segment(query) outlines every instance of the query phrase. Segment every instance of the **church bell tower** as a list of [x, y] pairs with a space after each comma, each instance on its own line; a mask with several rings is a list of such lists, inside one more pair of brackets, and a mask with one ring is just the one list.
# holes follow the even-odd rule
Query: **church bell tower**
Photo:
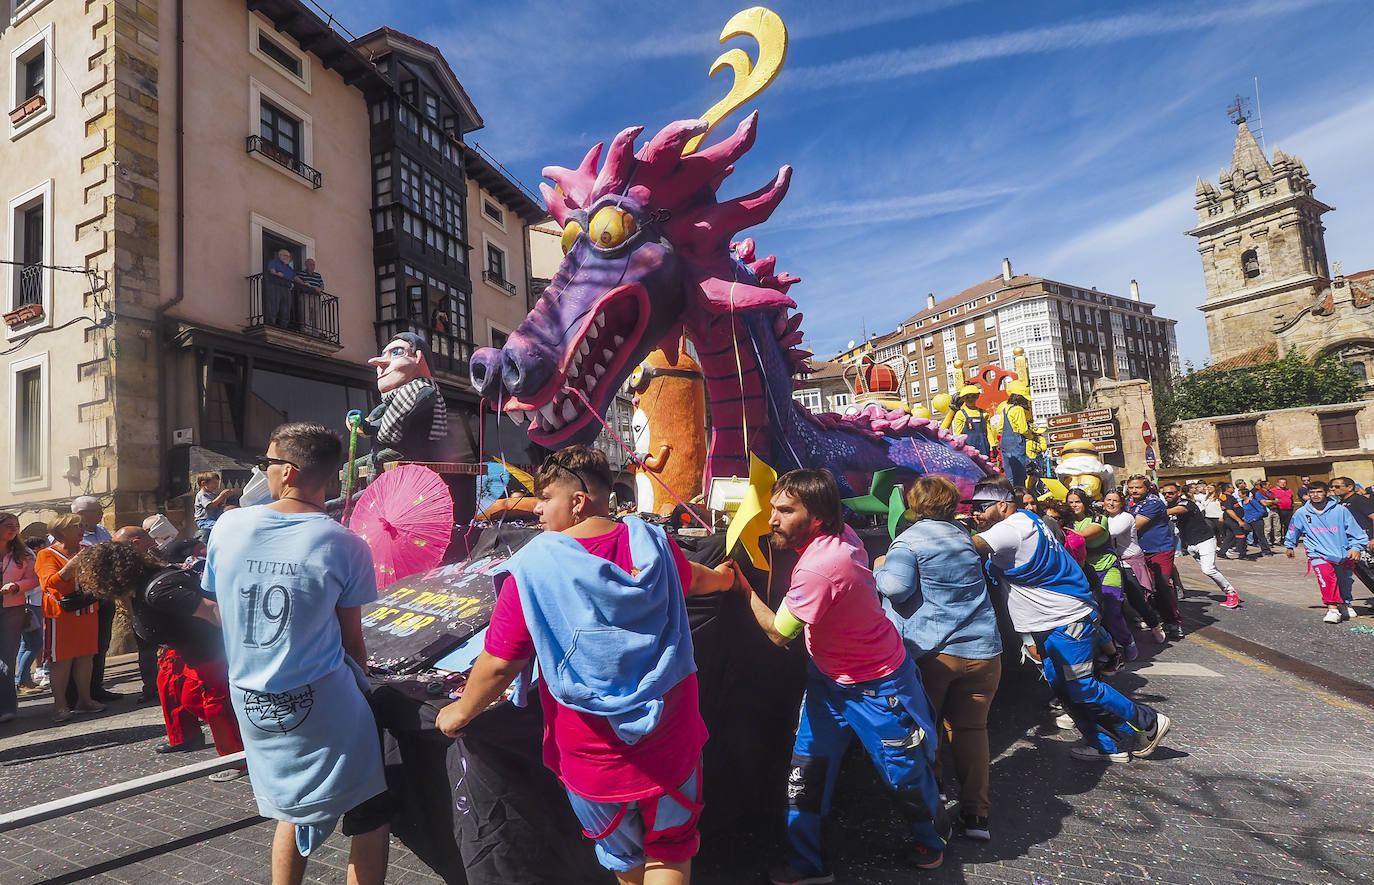
[[1196, 187], [1197, 226], [1186, 233], [1198, 239], [1207, 295], [1200, 309], [1204, 313], [1213, 364], [1274, 340], [1275, 326], [1313, 302], [1330, 283], [1322, 216], [1333, 209], [1313, 197], [1314, 186], [1303, 162], [1275, 147], [1272, 163], [1264, 155], [1240, 110], [1236, 111], [1237, 134], [1230, 167], [1221, 171], [1216, 186], [1199, 177]]

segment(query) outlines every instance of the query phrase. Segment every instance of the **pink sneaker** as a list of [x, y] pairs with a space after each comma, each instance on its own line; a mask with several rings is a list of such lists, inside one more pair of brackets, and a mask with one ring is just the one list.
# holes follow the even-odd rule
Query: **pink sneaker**
[[1227, 591], [1225, 600], [1221, 604], [1223, 608], [1234, 609], [1239, 608], [1241, 601], [1236, 590], [1232, 589]]

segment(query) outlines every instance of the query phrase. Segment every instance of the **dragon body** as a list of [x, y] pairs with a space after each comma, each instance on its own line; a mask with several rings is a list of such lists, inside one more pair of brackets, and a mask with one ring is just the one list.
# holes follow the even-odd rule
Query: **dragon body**
[[602, 166], [602, 144], [594, 147], [576, 170], [549, 166], [543, 173], [558, 187], [541, 186], [550, 214], [563, 229], [564, 261], [542, 297], [501, 349], [483, 348], [473, 356], [471, 372], [476, 390], [518, 421], [528, 421], [531, 440], [553, 448], [592, 441], [601, 427], [588, 406], [603, 416], [617, 390], [650, 351], [662, 347], [673, 360], [683, 329], [694, 345], [706, 380], [713, 428], [704, 478], [748, 476], [751, 452], [780, 472], [803, 466], [830, 469], [846, 496], [867, 491], [873, 472], [896, 466], [902, 479], [929, 472], [949, 476], [965, 493], [993, 468], [980, 453], [930, 420], [872, 405], [857, 415], [813, 414], [792, 398], [794, 376], [808, 371], [810, 353], [802, 349], [801, 315], [787, 292], [798, 279], [776, 271], [774, 257], [756, 258], [753, 240], [731, 241], [737, 232], [766, 220], [786, 193], [792, 170], [784, 166], [772, 182], [752, 194], [718, 203], [715, 192], [754, 141], [757, 117], [751, 114], [729, 138], [683, 157], [685, 143], [707, 131], [700, 119], [671, 123], [636, 153], [640, 128], [626, 129], [612, 143]]

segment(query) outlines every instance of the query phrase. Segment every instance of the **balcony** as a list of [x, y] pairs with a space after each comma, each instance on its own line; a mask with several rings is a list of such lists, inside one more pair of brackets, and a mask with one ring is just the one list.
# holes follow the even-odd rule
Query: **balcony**
[[[289, 283], [264, 284], [264, 273], [247, 276], [249, 287], [249, 314], [244, 333], [274, 345], [301, 350], [320, 355], [330, 355], [342, 349], [338, 301], [337, 297], [327, 293], [292, 288]], [[269, 275], [269, 279], [276, 281], [281, 279]]]
[[42, 319], [45, 315], [43, 304], [43, 269], [40, 264], [21, 266], [18, 270], [18, 287], [12, 302], [14, 309], [4, 314], [3, 319], [7, 327], [13, 329]]
[[322, 173], [296, 158], [289, 152], [258, 135], [249, 135], [246, 141], [246, 151], [251, 154], [258, 154], [294, 173], [312, 185], [314, 189], [322, 188]]
[[512, 296], [516, 294], [516, 287], [514, 283], [507, 280], [499, 274], [491, 270], [483, 270], [483, 280], [497, 286], [505, 291]]

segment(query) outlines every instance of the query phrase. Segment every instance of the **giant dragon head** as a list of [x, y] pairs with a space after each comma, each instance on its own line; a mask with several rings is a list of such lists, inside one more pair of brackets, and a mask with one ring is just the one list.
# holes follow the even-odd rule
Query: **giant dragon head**
[[719, 203], [715, 193], [737, 161], [753, 145], [758, 115], [750, 115], [728, 139], [683, 157], [685, 144], [710, 128], [703, 120], [670, 123], [636, 153], [635, 142], [643, 127], [626, 128], [613, 141], [601, 166], [602, 143], [592, 147], [578, 168], [548, 167], [542, 173], [558, 187], [540, 186], [550, 214], [563, 229], [564, 258], [548, 289], [501, 349], [480, 348], [471, 360], [471, 377], [477, 392], [518, 421], [530, 420], [529, 435], [534, 442], [555, 448], [592, 441], [601, 425], [582, 401], [603, 416], [616, 391], [647, 354], [660, 346], [675, 352], [680, 331], [703, 329], [715, 317], [732, 311], [795, 306], [784, 292], [793, 279], [780, 274], [763, 284], [731, 255], [730, 240], [736, 232], [766, 220], [786, 193], [792, 170], [785, 165], [767, 186], [746, 196]]

